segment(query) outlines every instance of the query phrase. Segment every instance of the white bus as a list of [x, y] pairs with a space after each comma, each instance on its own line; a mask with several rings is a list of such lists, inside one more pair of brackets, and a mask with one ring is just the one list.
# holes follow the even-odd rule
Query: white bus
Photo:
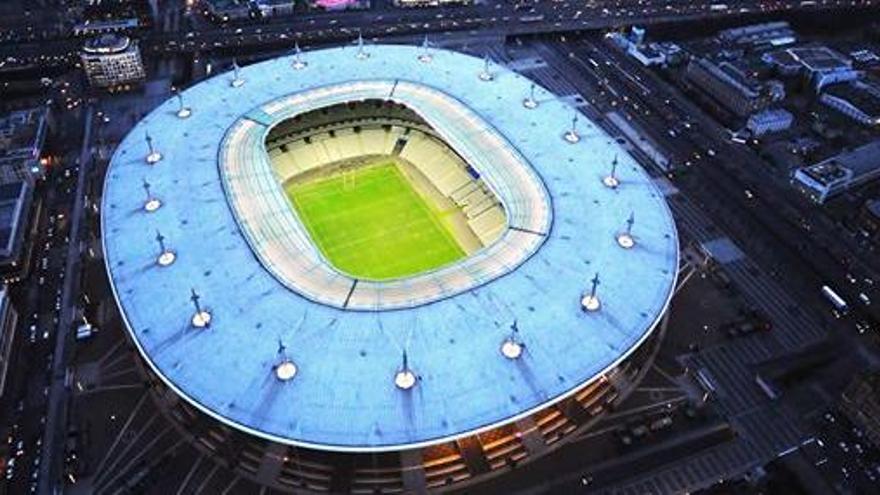
[[846, 301], [830, 287], [827, 285], [823, 285], [821, 288], [822, 295], [829, 301], [840, 314], [845, 314], [848, 310], [848, 305]]

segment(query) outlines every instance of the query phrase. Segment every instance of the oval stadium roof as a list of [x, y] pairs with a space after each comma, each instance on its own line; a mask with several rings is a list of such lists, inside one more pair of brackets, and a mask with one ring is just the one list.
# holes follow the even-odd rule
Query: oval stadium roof
[[[480, 80], [483, 59], [432, 48], [430, 62], [419, 61], [423, 48], [381, 45], [365, 47], [369, 58], [356, 57], [356, 46], [303, 53], [307, 67], [294, 71], [292, 55], [248, 66], [239, 71], [244, 84], [232, 86], [232, 73], [219, 74], [184, 91], [183, 99], [193, 114], [179, 119], [176, 98], [164, 102], [137, 125], [117, 148], [107, 175], [103, 200], [104, 253], [113, 289], [131, 337], [152, 369], [181, 396], [206, 413], [227, 424], [274, 441], [335, 451], [375, 451], [411, 448], [444, 441], [510, 422], [567, 396], [615, 366], [648, 337], [668, 306], [677, 275], [678, 239], [666, 202], [643, 169], [607, 134], [581, 117], [576, 144], [565, 141], [575, 110], [541, 87], [536, 89], [537, 109], [522, 106], [533, 81], [494, 64], [492, 81]], [[316, 302], [293, 291], [263, 265], [249, 243], [227, 197], [219, 163], [225, 136], [237, 121], [272, 102], [304, 91], [365, 80], [404, 81], [441, 91], [481, 117], [533, 168], [549, 196], [553, 217], [541, 246], [509, 272], [462, 292], [408, 309], [353, 311]], [[518, 359], [508, 359], [499, 350], [515, 320], [525, 350]], [[393, 382], [404, 350], [419, 383], [402, 391]], [[598, 271], [601, 311], [583, 312], [580, 301]], [[284, 382], [275, 375], [280, 341], [296, 368], [296, 376]], [[198, 306], [211, 314], [210, 327], [193, 328], [192, 288], [199, 294]], [[624, 250], [616, 239], [633, 212], [635, 247]], [[177, 257], [169, 266], [158, 266], [157, 230]], [[154, 212], [145, 211], [144, 179], [162, 205]], [[618, 188], [602, 185], [616, 156]], [[146, 133], [163, 159], [148, 165]]]

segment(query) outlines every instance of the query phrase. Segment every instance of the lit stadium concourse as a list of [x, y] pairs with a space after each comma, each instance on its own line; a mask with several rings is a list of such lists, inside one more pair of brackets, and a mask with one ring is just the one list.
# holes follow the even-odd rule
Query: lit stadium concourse
[[[157, 108], [133, 129], [116, 151], [106, 178], [102, 223], [105, 258], [115, 296], [130, 335], [154, 384], [157, 400], [197, 447], [237, 473], [276, 490], [289, 492], [392, 493], [458, 489], [536, 458], [586, 428], [630, 391], [654, 356], [678, 275], [678, 240], [670, 211], [649, 176], [605, 133], [527, 78], [485, 60], [432, 47], [362, 45], [300, 53], [232, 70], [199, 83]], [[432, 221], [439, 228], [458, 221], [462, 258], [403, 276], [366, 278], [339, 268], [324, 242], [338, 232], [314, 225], [288, 188], [315, 180], [346, 182], [345, 171], [375, 156], [412, 178], [401, 183], [446, 209]], [[373, 218], [393, 229], [394, 210]], [[377, 244], [393, 246], [397, 235], [387, 234]], [[358, 204], [338, 208], [340, 216]]]

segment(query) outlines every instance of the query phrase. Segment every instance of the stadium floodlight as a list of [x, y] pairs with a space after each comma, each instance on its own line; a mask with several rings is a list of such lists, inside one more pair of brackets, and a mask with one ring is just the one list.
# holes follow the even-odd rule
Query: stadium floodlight
[[605, 176], [602, 181], [605, 186], [612, 189], [616, 189], [620, 184], [620, 182], [616, 174], [616, 171], [618, 163], [618, 158], [616, 154], [612, 162], [612, 167], [609, 175]]
[[288, 360], [284, 360], [278, 364], [275, 368], [275, 372], [276, 378], [283, 382], [288, 381], [294, 377], [298, 371], [296, 365], [292, 361]]
[[302, 51], [297, 41], [295, 42], [294, 55], [292, 66], [294, 70], [301, 70], [307, 67], [308, 63], [302, 58]]
[[625, 230], [617, 235], [617, 241], [619, 246], [625, 249], [631, 249], [635, 244], [635, 240], [632, 234], [632, 229], [634, 222], [634, 212], [631, 213], [626, 223], [627, 225]]
[[370, 54], [365, 50], [363, 37], [361, 32], [358, 34], [357, 45], [358, 49], [356, 54], [356, 58], [360, 60], [364, 60], [369, 58]]
[[191, 320], [193, 327], [200, 328], [209, 327], [212, 317], [210, 313], [201, 306], [200, 302], [201, 296], [197, 294], [194, 288], [192, 288], [190, 300], [192, 301], [195, 309], [195, 312]]
[[416, 375], [409, 367], [407, 354], [405, 349], [402, 354], [402, 365], [395, 375], [394, 380], [395, 386], [402, 390], [408, 390], [415, 386], [417, 379]]
[[523, 100], [523, 106], [528, 109], [533, 109], [537, 107], [538, 103], [535, 97], [535, 92], [536, 86], [533, 82], [530, 87], [530, 92], [527, 98]]
[[600, 283], [598, 271], [591, 281], [591, 288], [590, 292], [584, 295], [581, 300], [581, 305], [583, 311], [590, 312], [594, 312], [600, 310], [601, 304], [597, 295], [597, 288]]
[[279, 338], [278, 345], [278, 353], [279, 361], [274, 367], [274, 371], [276, 378], [280, 381], [285, 382], [291, 380], [296, 374], [298, 370], [295, 364], [286, 353], [286, 348], [281, 340]]
[[515, 319], [511, 327], [511, 333], [503, 340], [500, 350], [503, 356], [511, 360], [518, 359], [522, 354], [524, 349], [524, 345], [519, 339], [517, 322]]
[[580, 137], [577, 132], [577, 128], [578, 116], [576, 112], [572, 119], [571, 123], [571, 127], [563, 136], [566, 141], [572, 144], [576, 143], [580, 141]]
[[153, 139], [148, 132], [145, 137], [148, 149], [148, 153], [146, 157], [146, 162], [151, 165], [157, 163], [162, 159], [162, 155], [154, 148]]
[[147, 198], [144, 207], [145, 211], [149, 212], [153, 212], [157, 210], [161, 207], [161, 201], [151, 194], [151, 186], [144, 177], [143, 182], [143, 187], [146, 193]]
[[490, 69], [491, 65], [491, 61], [488, 52], [484, 57], [483, 64], [483, 68], [479, 74], [479, 79], [486, 82], [494, 80], [494, 76]]
[[184, 105], [182, 94], [179, 91], [175, 94], [178, 101], [178, 110], [176, 114], [180, 119], [185, 119], [191, 116], [192, 110]]
[[425, 35], [422, 45], [422, 49], [423, 49], [422, 53], [417, 56], [418, 60], [423, 63], [429, 63], [432, 61], [433, 57], [430, 51], [430, 45], [429, 40], [427, 35]]
[[165, 237], [157, 230], [156, 240], [159, 245], [160, 249], [160, 253], [157, 259], [157, 265], [164, 267], [171, 265], [176, 259], [176, 254], [166, 246], [165, 242]]
[[231, 87], [236, 88], [240, 87], [246, 82], [240, 75], [240, 69], [235, 58], [234, 57], [232, 62], [233, 68], [233, 78], [230, 83]]

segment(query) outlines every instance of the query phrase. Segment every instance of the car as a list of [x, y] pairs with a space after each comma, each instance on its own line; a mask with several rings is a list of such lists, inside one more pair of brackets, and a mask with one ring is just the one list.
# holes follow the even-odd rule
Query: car
[[866, 306], [871, 304], [871, 299], [864, 292], [860, 293], [859, 293], [858, 297], [861, 302]]

